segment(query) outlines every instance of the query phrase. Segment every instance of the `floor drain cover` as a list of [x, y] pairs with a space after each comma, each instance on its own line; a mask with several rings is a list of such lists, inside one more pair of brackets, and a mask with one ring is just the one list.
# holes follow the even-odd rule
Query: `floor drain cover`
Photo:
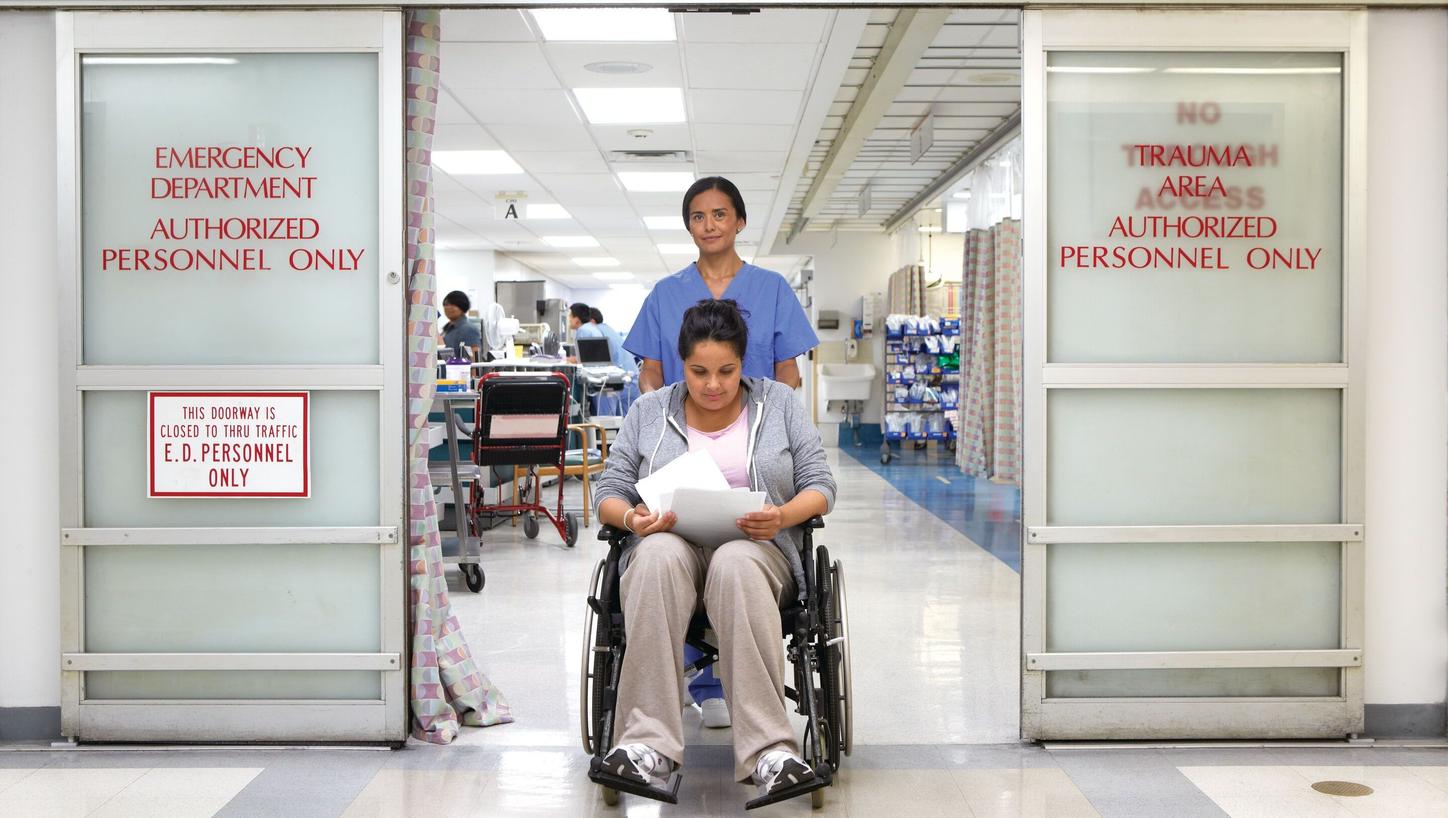
[[1311, 785], [1314, 790], [1332, 796], [1358, 797], [1371, 795], [1374, 791], [1371, 787], [1359, 783], [1342, 781], [1320, 781]]

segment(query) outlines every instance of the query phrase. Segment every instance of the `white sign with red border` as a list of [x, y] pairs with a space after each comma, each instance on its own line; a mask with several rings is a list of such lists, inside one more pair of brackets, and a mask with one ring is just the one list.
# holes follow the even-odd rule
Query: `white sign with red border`
[[307, 498], [310, 490], [309, 392], [150, 392], [148, 396], [148, 496], [155, 498]]

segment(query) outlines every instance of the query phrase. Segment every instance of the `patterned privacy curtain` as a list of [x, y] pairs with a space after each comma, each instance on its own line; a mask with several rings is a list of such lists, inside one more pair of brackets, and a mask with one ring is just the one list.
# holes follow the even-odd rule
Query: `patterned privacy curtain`
[[439, 85], [440, 11], [433, 9], [406, 12], [406, 139], [408, 218], [407, 236], [408, 292], [409, 538], [410, 599], [412, 616], [410, 694], [414, 736], [433, 743], [448, 744], [458, 733], [461, 725], [486, 726], [513, 721], [506, 701], [475, 665], [456, 616], [452, 613], [445, 578], [436, 506], [428, 469], [427, 427], [435, 390], [437, 309], [435, 304], [434, 237], [434, 206], [431, 155]]
[[957, 459], [964, 473], [1019, 485], [1021, 477], [1021, 417], [1022, 335], [1021, 284], [1022, 251], [1020, 221], [1006, 218], [989, 230], [975, 229], [966, 234], [961, 349], [962, 394]]
[[898, 270], [889, 277], [888, 288], [889, 314], [914, 315], [926, 315], [924, 268], [917, 265], [908, 265]]

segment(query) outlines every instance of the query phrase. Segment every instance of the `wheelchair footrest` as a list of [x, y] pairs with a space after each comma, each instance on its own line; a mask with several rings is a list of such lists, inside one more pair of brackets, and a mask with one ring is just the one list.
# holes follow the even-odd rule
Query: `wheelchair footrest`
[[747, 802], [745, 809], [750, 810], [798, 797], [831, 785], [831, 779], [822, 777], [817, 771], [814, 778], [786, 788], [782, 788], [766, 795], [760, 796]]
[[618, 791], [677, 805], [682, 776], [679, 771], [674, 771], [666, 782], [660, 787], [651, 786], [607, 772], [603, 764], [603, 758], [595, 755], [590, 762], [589, 779], [595, 783]]

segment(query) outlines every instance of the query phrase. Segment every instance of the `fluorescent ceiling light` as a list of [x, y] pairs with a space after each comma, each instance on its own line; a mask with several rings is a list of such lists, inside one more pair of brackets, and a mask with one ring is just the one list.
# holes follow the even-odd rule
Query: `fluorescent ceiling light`
[[1332, 66], [1321, 66], [1317, 67], [1283, 68], [1216, 67], [1176, 67], [1163, 69], [1164, 73], [1189, 74], [1265, 75], [1333, 74], [1341, 74], [1341, 68]]
[[592, 274], [600, 280], [609, 281], [628, 281], [634, 279], [634, 274], [629, 272], [597, 272]]
[[530, 11], [545, 40], [556, 41], [617, 42], [672, 41], [676, 39], [673, 15], [664, 9], [539, 9]]
[[436, 167], [450, 175], [496, 175], [523, 174], [523, 169], [503, 150], [457, 150], [455, 151], [434, 151], [431, 156]]
[[613, 267], [621, 265], [618, 260], [611, 257], [575, 257], [571, 260], [576, 264], [583, 267]]
[[672, 192], [683, 193], [695, 180], [693, 173], [680, 171], [622, 171], [617, 173], [618, 179], [629, 192]]
[[560, 204], [528, 204], [526, 208], [527, 218], [531, 220], [555, 220], [571, 218], [570, 214]]
[[970, 189], [965, 189], [954, 192], [953, 198], [958, 199], [970, 199], [972, 195]]
[[676, 214], [667, 216], [644, 216], [643, 220], [649, 230], [681, 230], [686, 229], [681, 216]]
[[543, 236], [543, 241], [548, 244], [554, 247], [565, 248], [579, 248], [598, 247], [599, 243], [593, 236]]
[[222, 57], [159, 57], [103, 56], [84, 56], [82, 60], [84, 65], [234, 65], [238, 62], [236, 58]]
[[696, 255], [698, 251], [697, 245], [692, 244], [661, 244], [657, 245], [660, 253], [664, 255]]
[[923, 225], [918, 228], [918, 232], [923, 233], [934, 234], [941, 233], [943, 229], [939, 226], [931, 225]]
[[1147, 67], [1124, 67], [1102, 66], [1049, 66], [1046, 71], [1054, 73], [1103, 74], [1135, 74], [1156, 72], [1157, 68]]
[[687, 121], [682, 90], [678, 88], [574, 88], [574, 94], [591, 124], [628, 124], [681, 123]]

